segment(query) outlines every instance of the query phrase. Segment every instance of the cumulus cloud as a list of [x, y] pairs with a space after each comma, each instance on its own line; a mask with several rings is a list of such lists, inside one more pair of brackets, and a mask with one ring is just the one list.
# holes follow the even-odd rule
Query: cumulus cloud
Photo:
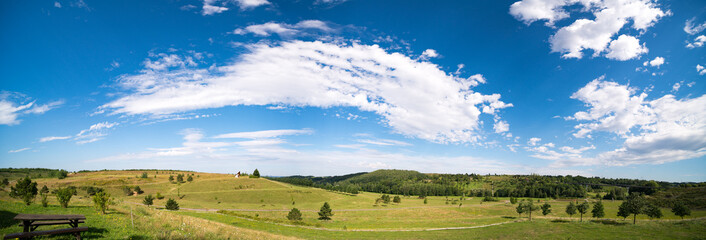
[[435, 58], [439, 56], [439, 54], [433, 49], [428, 49], [424, 51], [423, 52], [421, 56], [422, 59], [426, 59]]
[[493, 127], [494, 127], [495, 134], [496, 133], [501, 133], [508, 132], [509, 130], [509, 124], [505, 121], [500, 121], [496, 120]]
[[701, 35], [697, 37], [696, 37], [693, 42], [687, 42], [686, 48], [692, 48], [690, 49], [702, 47], [706, 41], [706, 35]]
[[498, 109], [507, 108], [513, 105], [501, 101], [499, 94], [482, 94], [469, 88], [485, 80], [480, 76], [464, 78], [443, 72], [438, 65], [425, 61], [419, 61], [400, 53], [390, 53], [376, 45], [294, 41], [289, 41], [271, 45], [261, 43], [248, 45], [249, 52], [241, 55], [236, 61], [225, 66], [208, 69], [183, 67], [179, 66], [165, 70], [146, 68], [138, 74], [121, 76], [118, 80], [118, 85], [127, 91], [121, 97], [102, 106], [99, 111], [106, 110], [113, 114], [142, 115], [157, 115], [201, 109], [243, 105], [254, 106], [335, 107], [355, 107], [363, 111], [374, 112], [382, 117], [382, 123], [393, 129], [396, 133], [440, 143], [475, 142], [480, 136], [478, 132], [480, 115], [484, 113], [495, 117]]
[[536, 146], [541, 140], [541, 138], [532, 137], [528, 142], [528, 145], [532, 146]]
[[243, 35], [249, 33], [254, 34], [258, 36], [269, 36], [273, 34], [276, 34], [282, 37], [289, 37], [293, 36], [298, 33], [302, 30], [311, 29], [317, 30], [325, 32], [330, 32], [335, 30], [330, 27], [324, 22], [317, 20], [305, 20], [293, 25], [282, 23], [270, 22], [262, 24], [257, 24], [248, 26], [244, 28], [238, 28], [233, 31], [234, 34]]
[[705, 29], [706, 29], [706, 22], [699, 24], [694, 24], [694, 22], [696, 19], [697, 18], [693, 18], [686, 21], [684, 29], [685, 32], [691, 35], [695, 35], [695, 34], [699, 33]]
[[643, 66], [647, 66], [658, 67], [658, 68], [665, 63], [665, 59], [662, 57], [656, 57], [656, 58], [650, 61], [645, 61], [643, 64]]
[[226, 5], [234, 3], [238, 5], [241, 10], [246, 10], [255, 8], [259, 6], [266, 5], [270, 4], [270, 2], [266, 0], [203, 0], [202, 15], [212, 15], [221, 13], [230, 9]]
[[594, 57], [604, 54], [608, 58], [623, 61], [639, 57], [642, 54], [647, 52], [647, 48], [634, 36], [622, 35], [616, 39], [612, 38], [629, 23], [629, 28], [643, 32], [656, 23], [661, 18], [670, 14], [670, 12], [661, 10], [652, 0], [598, 0], [590, 1], [568, 0], [522, 0], [511, 5], [510, 14], [527, 25], [537, 21], [546, 21], [547, 26], [554, 27], [556, 21], [570, 17], [568, 9], [580, 5], [580, 9], [571, 12], [584, 12], [593, 15], [594, 19], [578, 18], [569, 25], [559, 28], [549, 40], [551, 47], [551, 51], [561, 53], [563, 58], [582, 58], [585, 50], [592, 50]]
[[647, 164], [658, 164], [694, 158], [706, 155], [706, 95], [690, 99], [677, 99], [672, 95], [665, 95], [654, 100], [647, 100], [647, 94], [643, 92], [638, 94], [637, 89], [599, 78], [591, 82], [572, 95], [572, 98], [582, 101], [590, 108], [586, 111], [577, 112], [571, 119], [585, 122], [574, 126], [578, 130], [573, 136], [582, 137], [596, 131], [602, 131], [615, 134], [624, 141], [621, 147], [617, 149], [600, 153], [593, 157], [576, 157], [559, 161], [558, 165], [591, 165], [595, 164], [614, 165]]
[[706, 69], [705, 67], [698, 64], [697, 63], [696, 70], [699, 75], [705, 75], [706, 73]]
[[42, 114], [50, 110], [58, 107], [63, 104], [63, 101], [57, 101], [51, 102], [47, 104], [36, 104], [36, 100], [28, 103], [17, 103], [12, 100], [22, 101], [27, 98], [20, 94], [3, 92], [5, 93], [0, 94], [0, 125], [18, 125], [21, 121], [19, 118], [20, 116], [28, 114]]

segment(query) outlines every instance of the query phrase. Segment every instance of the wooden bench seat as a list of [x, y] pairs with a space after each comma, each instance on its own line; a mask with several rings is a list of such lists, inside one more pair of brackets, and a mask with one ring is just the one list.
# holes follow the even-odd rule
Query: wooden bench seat
[[44, 235], [49, 235], [64, 234], [73, 233], [76, 237], [76, 238], [80, 240], [81, 239], [80, 234], [82, 232], [88, 231], [88, 227], [79, 227], [75, 228], [69, 228], [63, 229], [47, 230], [39, 231], [27, 232], [8, 234], [4, 236], [4, 239], [27, 238]]
[[[34, 222], [30, 225], [33, 226], [52, 225], [59, 225], [68, 224], [72, 224], [72, 222], [67, 220], [63, 221], [40, 221]], [[79, 220], [78, 223], [85, 223], [85, 221], [83, 220]], [[23, 226], [23, 223], [20, 223], [19, 226]]]

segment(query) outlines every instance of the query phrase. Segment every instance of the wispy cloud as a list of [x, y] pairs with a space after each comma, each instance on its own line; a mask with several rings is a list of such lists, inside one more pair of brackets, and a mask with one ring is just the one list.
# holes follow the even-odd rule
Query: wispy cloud
[[269, 138], [273, 138], [282, 136], [293, 135], [312, 134], [314, 131], [310, 129], [284, 129], [280, 130], [267, 130], [261, 131], [241, 132], [222, 134], [212, 137], [217, 139], [221, 138], [241, 138], [252, 139]]
[[13, 150], [8, 151], [8, 153], [16, 153], [21, 152], [32, 149], [28, 147], [26, 148], [24, 148]]
[[64, 140], [69, 139], [73, 140], [78, 144], [83, 144], [95, 142], [103, 139], [107, 134], [107, 130], [113, 128], [120, 124], [113, 122], [102, 122], [91, 125], [88, 129], [82, 130], [74, 136], [53, 136], [43, 137], [39, 139], [39, 142], [46, 142], [58, 140]]
[[27, 99], [24, 95], [16, 93], [3, 92], [0, 96], [0, 125], [18, 125], [21, 121], [19, 118], [20, 116], [28, 114], [42, 114], [52, 109], [56, 108], [60, 106], [65, 102], [61, 101], [57, 101], [51, 102], [47, 104], [36, 104], [36, 101], [32, 101], [28, 103], [17, 104], [10, 99], [14, 99], [18, 101], [23, 101]]

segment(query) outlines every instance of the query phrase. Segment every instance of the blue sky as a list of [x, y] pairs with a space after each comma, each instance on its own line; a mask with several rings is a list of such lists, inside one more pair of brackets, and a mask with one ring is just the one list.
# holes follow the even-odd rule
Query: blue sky
[[651, 179], [674, 181], [706, 181], [706, 54], [706, 4], [698, 0], [674, 1], [623, 0], [425, 1], [370, 1], [346, 0], [284, 1], [264, 0], [140, 1], [2, 1], [0, 8], [0, 70], [3, 74], [0, 86], [0, 167], [35, 167], [81, 169], [167, 168], [226, 173], [258, 169], [265, 175], [333, 175], [392, 168], [445, 173], [552, 174]]

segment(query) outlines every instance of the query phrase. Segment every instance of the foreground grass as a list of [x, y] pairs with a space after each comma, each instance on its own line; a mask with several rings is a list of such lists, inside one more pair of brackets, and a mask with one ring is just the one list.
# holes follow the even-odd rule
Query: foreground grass
[[636, 225], [628, 224], [624, 221], [615, 221], [593, 222], [561, 221], [545, 219], [539, 219], [531, 222], [527, 221], [515, 222], [492, 226], [469, 229], [426, 231], [358, 231], [338, 229], [326, 230], [320, 230], [294, 226], [287, 226], [259, 221], [254, 221], [216, 213], [180, 212], [180, 214], [202, 218], [244, 228], [259, 230], [282, 235], [293, 236], [308, 239], [569, 239], [697, 239], [702, 238], [706, 232], [706, 221], [702, 220], [671, 222], [643, 222]]

